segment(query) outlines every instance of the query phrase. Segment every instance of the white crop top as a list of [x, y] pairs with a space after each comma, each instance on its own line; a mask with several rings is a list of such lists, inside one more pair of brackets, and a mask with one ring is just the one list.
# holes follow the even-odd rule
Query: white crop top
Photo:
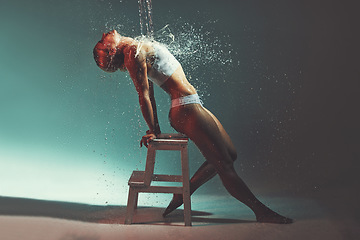
[[161, 86], [175, 71], [180, 65], [180, 64], [176, 59], [169, 51], [166, 47], [157, 42], [154, 42], [152, 46], [153, 46], [154, 52], [154, 61], [151, 68], [148, 71], [148, 78], [153, 82], [159, 86]]

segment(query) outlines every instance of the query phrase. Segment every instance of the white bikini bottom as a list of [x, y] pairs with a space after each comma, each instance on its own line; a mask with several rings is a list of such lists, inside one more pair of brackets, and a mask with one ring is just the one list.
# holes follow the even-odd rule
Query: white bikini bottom
[[202, 107], [202, 102], [199, 97], [198, 94], [192, 94], [194, 95], [190, 95], [182, 97], [175, 99], [172, 100], [171, 104], [171, 108], [172, 108], [183, 105], [192, 104], [200, 104]]

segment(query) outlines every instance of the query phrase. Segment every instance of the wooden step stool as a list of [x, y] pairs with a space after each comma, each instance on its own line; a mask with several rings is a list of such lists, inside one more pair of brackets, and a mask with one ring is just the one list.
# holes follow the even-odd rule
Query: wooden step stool
[[[184, 209], [184, 218], [185, 226], [191, 226], [191, 206], [190, 193], [189, 178], [188, 147], [188, 138], [184, 135], [176, 133], [178, 134], [161, 134], [155, 139], [149, 143], [147, 153], [145, 171], [133, 171], [128, 183], [129, 187], [129, 191], [127, 207], [125, 220], [125, 224], [131, 224], [133, 218], [134, 212], [137, 207], [138, 199], [138, 195], [140, 192], [153, 193], [168, 193], [181, 194], [183, 195]], [[181, 152], [181, 157], [182, 175], [170, 175], [154, 174], [155, 158], [157, 150], [176, 150]], [[171, 182], [182, 182], [182, 186], [151, 186], [152, 181]]]

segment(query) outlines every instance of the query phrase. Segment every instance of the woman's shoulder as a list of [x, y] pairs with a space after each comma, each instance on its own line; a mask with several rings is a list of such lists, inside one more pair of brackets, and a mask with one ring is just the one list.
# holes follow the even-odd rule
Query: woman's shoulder
[[139, 63], [140, 65], [145, 64], [149, 54], [147, 48], [139, 46], [138, 44], [132, 44], [125, 47], [123, 52], [125, 57], [125, 63], [128, 67], [137, 65], [138, 67]]
[[162, 45], [160, 44], [162, 43], [156, 42], [156, 41], [144, 38], [140, 39], [134, 38], [136, 39], [132, 39], [131, 44], [128, 44], [125, 46], [123, 51], [125, 56], [129, 59], [130, 58], [134, 59], [136, 61], [142, 61], [152, 59], [155, 53], [155, 49]]

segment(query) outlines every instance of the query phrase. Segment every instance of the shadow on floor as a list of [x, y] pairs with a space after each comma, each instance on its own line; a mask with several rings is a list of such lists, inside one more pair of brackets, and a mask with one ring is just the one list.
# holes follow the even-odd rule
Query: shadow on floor
[[[0, 215], [15, 216], [24, 216], [47, 217], [95, 223], [112, 224], [123, 224], [124, 222], [126, 210], [126, 206], [116, 206], [112, 205], [106, 206], [67, 202], [42, 200], [7, 197], [0, 197]], [[183, 211], [178, 209], [165, 218], [162, 218], [163, 208], [149, 207], [139, 207], [134, 217], [133, 222], [139, 224], [152, 224], [179, 225], [183, 224]], [[201, 223], [201, 225], [206, 224], [248, 223], [253, 221], [248, 221], [233, 219], [206, 217], [212, 215], [212, 213], [196, 211], [192, 211], [192, 221]]]

